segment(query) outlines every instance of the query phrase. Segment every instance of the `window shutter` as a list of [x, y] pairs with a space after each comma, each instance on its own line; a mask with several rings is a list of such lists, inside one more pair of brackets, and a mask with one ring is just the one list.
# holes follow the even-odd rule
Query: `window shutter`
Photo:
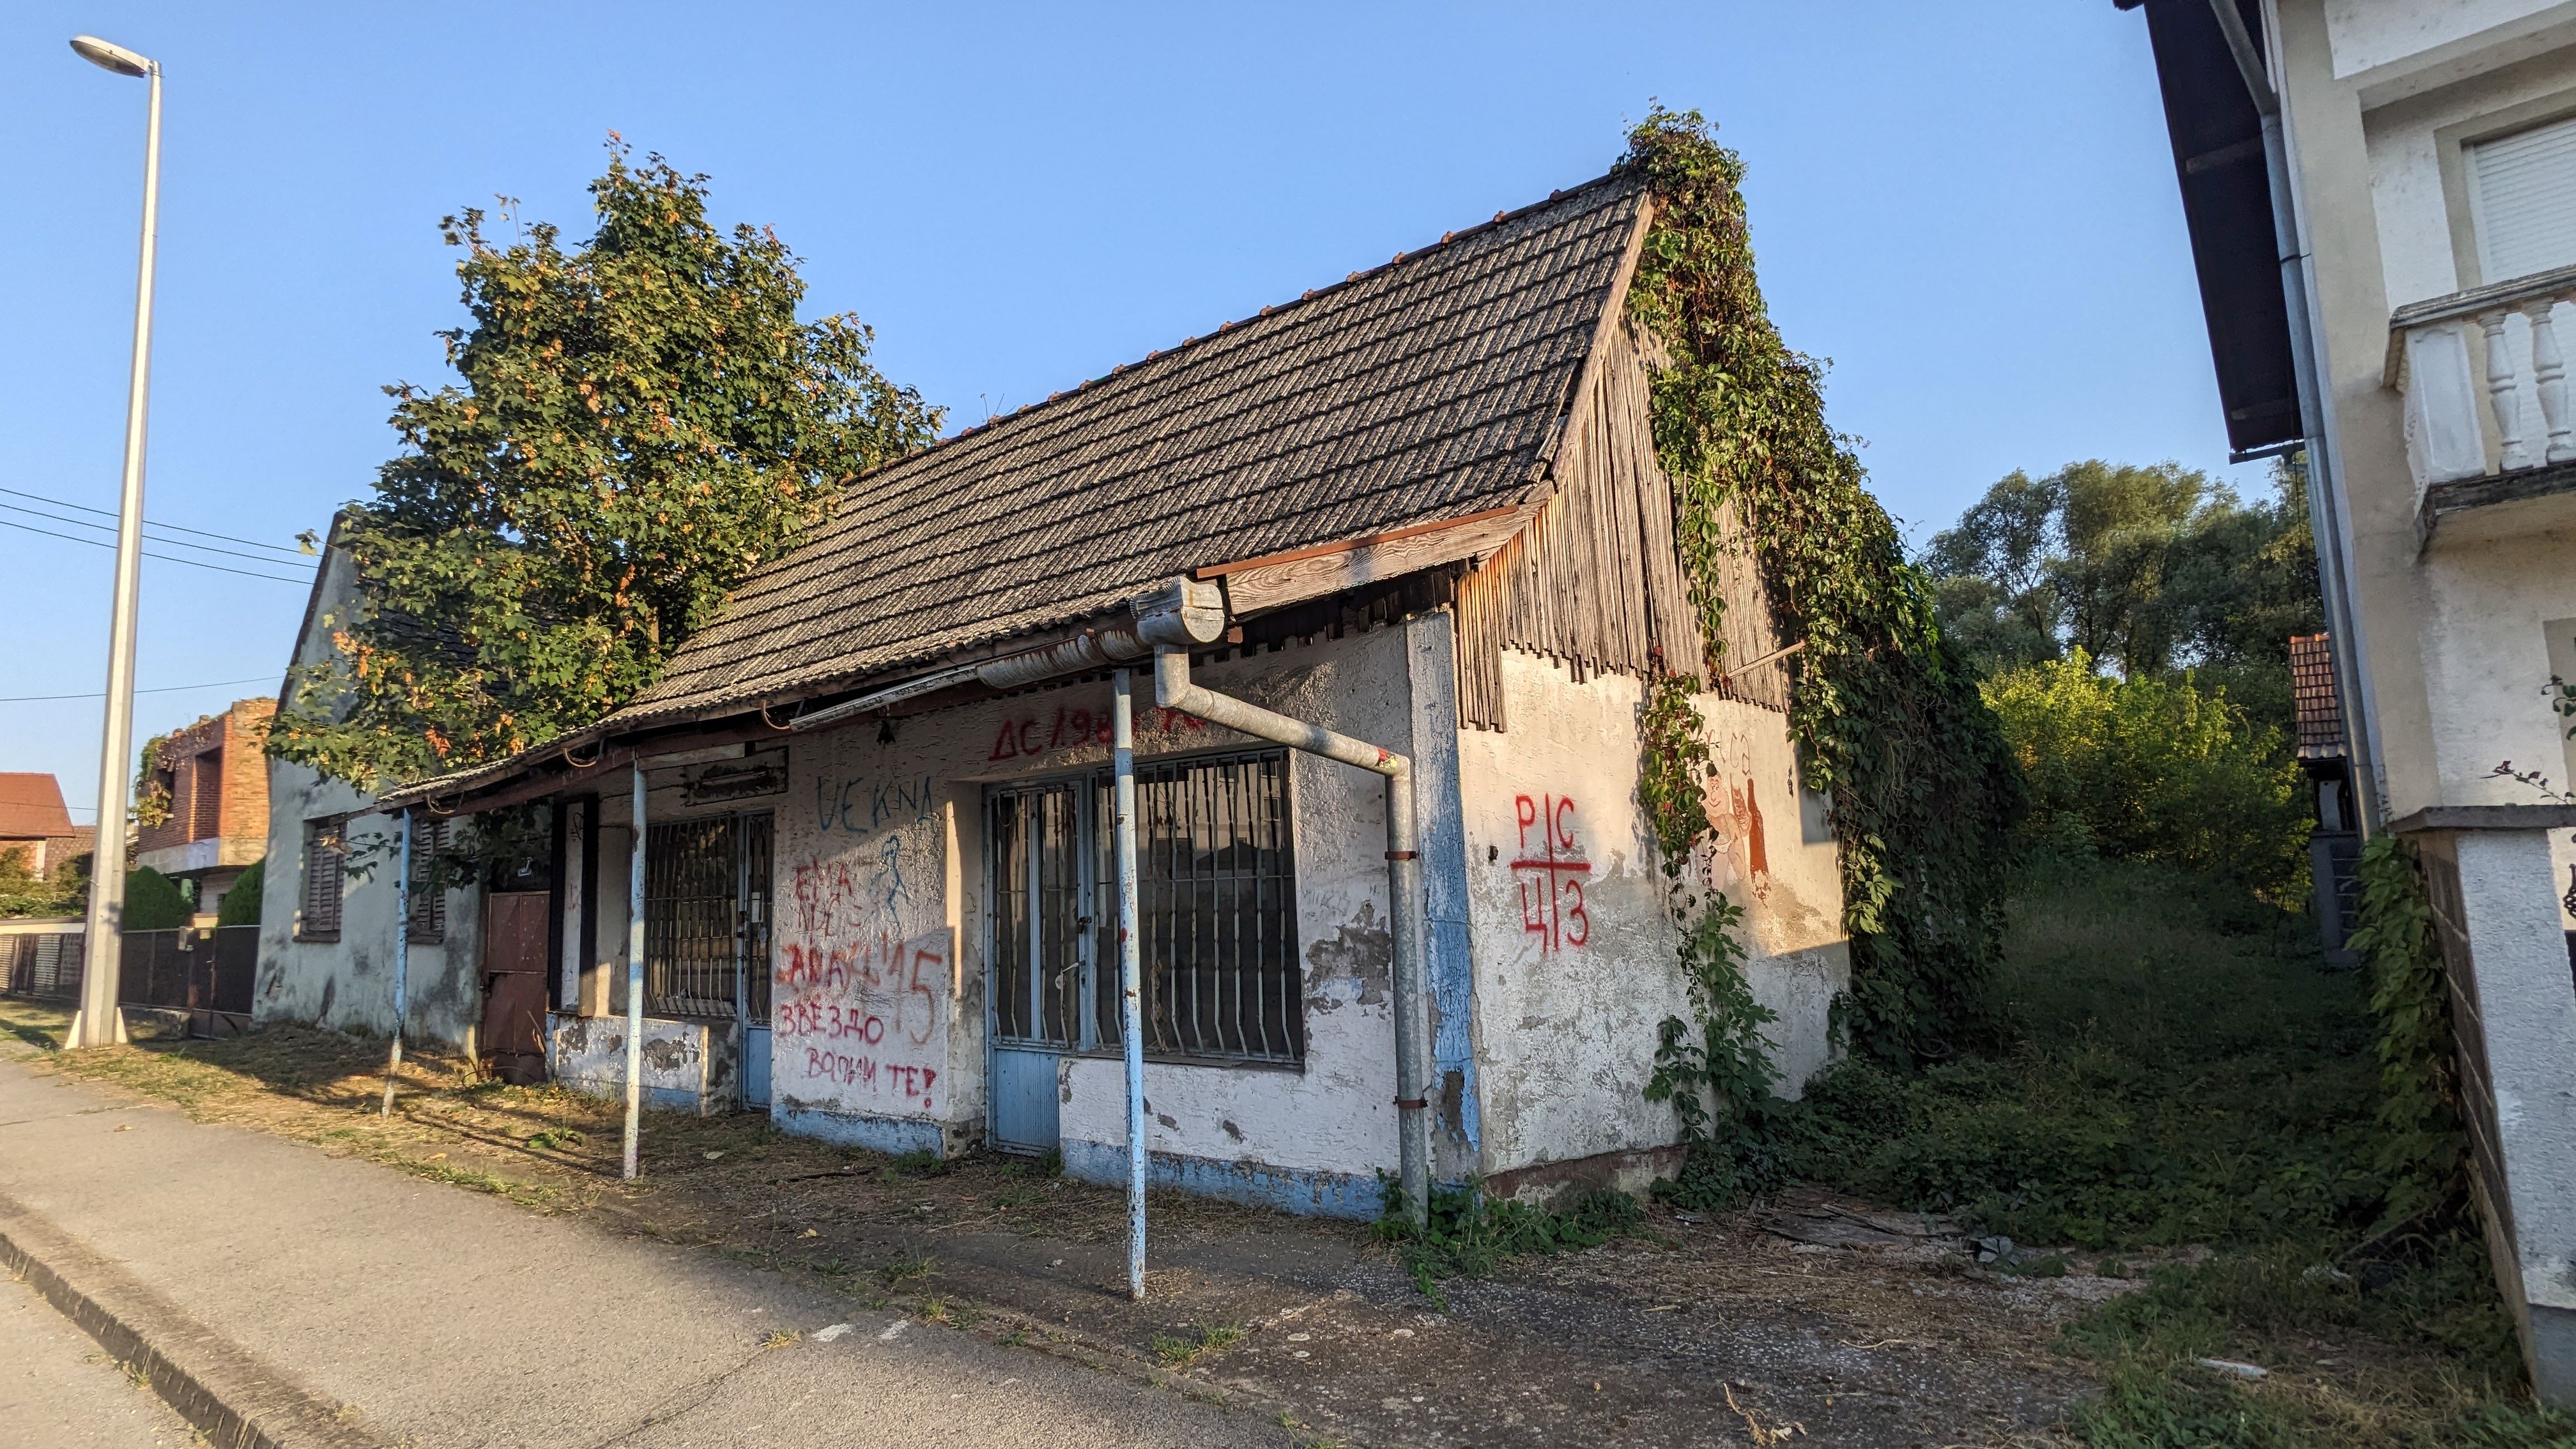
[[2482, 281], [2494, 283], [2576, 263], [2576, 118], [2567, 118], [2468, 147], [2472, 213], [2479, 247]]

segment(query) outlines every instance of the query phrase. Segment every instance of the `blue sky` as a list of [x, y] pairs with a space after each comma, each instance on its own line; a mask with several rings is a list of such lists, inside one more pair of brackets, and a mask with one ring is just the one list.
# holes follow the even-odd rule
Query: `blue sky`
[[[804, 258], [812, 311], [853, 311], [877, 330], [879, 365], [967, 422], [1023, 403], [1604, 170], [1651, 99], [1707, 112], [1742, 155], [1763, 284], [1791, 345], [1830, 359], [1829, 417], [1863, 439], [1875, 490], [1923, 538], [2003, 473], [2091, 456], [2224, 468], [2224, 440], [2142, 22], [2104, 0], [1431, 6], [315, 5], [17, 2], [0, 15], [0, 132], [13, 163], [0, 273], [11, 279], [0, 368], [0, 487], [112, 510], [118, 478], [136, 238], [143, 87], [87, 66], [64, 43], [89, 31], [161, 59], [166, 80], [162, 248], [147, 515], [161, 522], [284, 544], [363, 492], [393, 446], [382, 385], [443, 379], [435, 331], [461, 316], [439, 217], [504, 194], [578, 238], [607, 131], [711, 176], [718, 219], [772, 224]], [[260, 683], [142, 695], [137, 738], [275, 687], [305, 600], [300, 587], [146, 561], [138, 684]], [[109, 553], [0, 527], [10, 618], [0, 634], [0, 697], [96, 692], [103, 684]], [[56, 772], [83, 822], [95, 793], [99, 699], [0, 703], [0, 769]]]

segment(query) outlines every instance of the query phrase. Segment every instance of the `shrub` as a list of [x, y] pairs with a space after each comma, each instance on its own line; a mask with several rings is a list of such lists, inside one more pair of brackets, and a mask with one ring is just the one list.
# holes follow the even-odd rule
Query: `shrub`
[[2069, 657], [1996, 674], [1981, 686], [2027, 778], [2031, 807], [2023, 827], [2025, 843], [2054, 851], [2148, 861], [2188, 872], [2235, 876], [2278, 904], [2297, 904], [2304, 892], [2306, 814], [2298, 798], [2298, 772], [2275, 730], [2254, 727], [2221, 691], [2200, 689], [2188, 674], [2176, 679], [2109, 677], [2079, 650]]
[[253, 864], [238, 877], [223, 898], [218, 911], [218, 926], [258, 925], [262, 919], [262, 898], [264, 891], [264, 860]]
[[192, 907], [175, 882], [155, 869], [142, 867], [128, 872], [122, 923], [123, 931], [133, 932], [184, 928], [192, 923]]

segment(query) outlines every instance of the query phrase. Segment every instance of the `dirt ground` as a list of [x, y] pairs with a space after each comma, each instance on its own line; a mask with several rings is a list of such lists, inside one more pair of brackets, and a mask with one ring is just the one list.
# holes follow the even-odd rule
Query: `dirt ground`
[[2056, 1351], [2058, 1325], [2130, 1281], [2090, 1276], [2080, 1261], [2062, 1278], [1988, 1272], [1950, 1225], [1808, 1192], [1712, 1221], [1650, 1205], [1644, 1233], [1587, 1252], [1514, 1260], [1490, 1278], [1445, 1283], [1440, 1304], [1424, 1296], [1362, 1225], [1315, 1221], [1167, 1193], [1151, 1199], [1148, 1300], [1124, 1298], [1122, 1194], [1046, 1175], [1037, 1163], [996, 1157], [919, 1163], [778, 1134], [759, 1116], [646, 1115], [638, 1181], [618, 1180], [622, 1104], [474, 1079], [452, 1060], [407, 1061], [392, 1118], [379, 1117], [383, 1044], [282, 1026], [225, 1042], [147, 1043], [71, 1055], [57, 1052], [64, 1013], [0, 1000], [0, 1052], [174, 1104], [197, 1118], [254, 1127], [619, 1231], [697, 1247], [774, 1271], [816, 1275], [871, 1305], [895, 1304], [961, 1331], [1157, 1381], [1301, 1427], [1316, 1445], [2058, 1445], [2067, 1409], [2093, 1387], [2083, 1364]]

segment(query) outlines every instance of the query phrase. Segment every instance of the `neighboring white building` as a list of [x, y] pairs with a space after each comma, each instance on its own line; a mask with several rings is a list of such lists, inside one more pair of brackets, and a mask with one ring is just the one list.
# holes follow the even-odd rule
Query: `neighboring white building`
[[2565, 357], [2576, 303], [2576, 4], [2501, 0], [2145, 0], [2233, 446], [2244, 456], [2308, 448], [2320, 558], [2366, 828], [2405, 834], [2421, 847], [2450, 978], [2476, 1187], [2502, 1287], [2517, 1316], [2534, 1382], [2546, 1401], [2576, 1404], [2576, 983], [2565, 902], [2576, 879], [2576, 753], [2549, 686], [2576, 673], [2576, 413], [2570, 413]]
[[[1663, 874], [1637, 797], [1640, 707], [1657, 671], [1699, 674], [1708, 652], [1672, 543], [1673, 500], [1647, 431], [1647, 350], [1626, 324], [1625, 294], [1652, 209], [1636, 182], [1610, 178], [1500, 218], [965, 433], [859, 480], [817, 535], [737, 588], [725, 616], [682, 648], [658, 684], [606, 721], [502, 763], [387, 793], [385, 804], [459, 814], [549, 801], [558, 841], [536, 953], [550, 960], [547, 1065], [558, 1081], [622, 1091], [634, 773], [645, 777], [645, 1087], [665, 1107], [766, 1107], [786, 1129], [889, 1151], [1056, 1150], [1075, 1175], [1123, 1180], [1127, 1158], [1107, 793], [1112, 663], [1138, 669], [1141, 942], [1147, 970], [1148, 1146], [1162, 1182], [1311, 1213], [1373, 1215], [1399, 1151], [1388, 833], [1381, 777], [1155, 708], [1145, 600], [1185, 601], [1205, 627], [1187, 653], [1196, 682], [1410, 756], [1419, 822], [1433, 1170], [1540, 1196], [1568, 1183], [1637, 1185], [1676, 1163], [1674, 1116], [1642, 1097], [1663, 1018], [1689, 1012]], [[1790, 1092], [1830, 1059], [1828, 1007], [1849, 976], [1837, 856], [1820, 799], [1800, 788], [1770, 610], [1748, 567], [1726, 583], [1729, 677], [1703, 694], [1719, 843], [1690, 865], [1696, 888], [1722, 887], [1747, 908], [1750, 970]], [[293, 941], [295, 872], [272, 875], [273, 1011], [353, 1020], [380, 1009], [389, 910], [350, 890], [337, 954]], [[498, 979], [495, 925], [482, 963], [414, 950], [412, 988], [453, 1040]], [[314, 826], [371, 805], [281, 766], [275, 861], [312, 857]]]

